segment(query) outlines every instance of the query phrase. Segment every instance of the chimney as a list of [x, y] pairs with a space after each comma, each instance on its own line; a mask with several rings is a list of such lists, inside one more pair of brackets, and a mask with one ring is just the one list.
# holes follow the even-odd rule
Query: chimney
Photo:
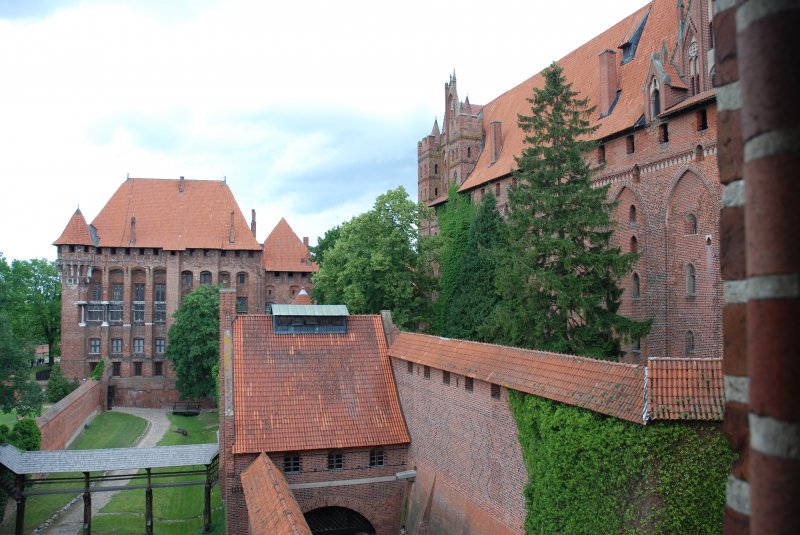
[[234, 222], [234, 213], [233, 209], [230, 213], [230, 222], [229, 239], [229, 243], [233, 244], [234, 242], [235, 244]]
[[131, 231], [131, 237], [129, 243], [131, 246], [135, 246], [136, 242], [136, 221], [135, 216], [132, 216], [130, 221]]
[[501, 121], [492, 121], [491, 124], [491, 133], [492, 155], [492, 163], [496, 162], [502, 149], [502, 140]]
[[179, 192], [184, 192], [185, 188], [185, 183], [184, 176], [180, 176], [179, 183]]
[[307, 237], [303, 237], [303, 242], [306, 247], [310, 246], [309, 245], [309, 238]]
[[601, 116], [607, 116], [616, 96], [617, 88], [617, 76], [616, 51], [607, 49], [599, 54], [600, 88], [600, 110]]
[[251, 223], [250, 225], [251, 231], [254, 237], [256, 237], [256, 210], [252, 208], [251, 213]]

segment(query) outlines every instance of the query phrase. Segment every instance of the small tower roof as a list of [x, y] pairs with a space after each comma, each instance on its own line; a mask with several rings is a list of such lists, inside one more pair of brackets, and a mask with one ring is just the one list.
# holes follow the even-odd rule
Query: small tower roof
[[295, 305], [309, 305], [313, 304], [309, 295], [306, 291], [304, 286], [290, 304]]
[[81, 211], [78, 207], [72, 215], [60, 237], [52, 245], [79, 245], [96, 246], [92, 237], [92, 233]]
[[436, 118], [433, 125], [431, 133], [432, 136], [439, 136], [440, 134], [440, 130], [438, 124], [438, 118]]

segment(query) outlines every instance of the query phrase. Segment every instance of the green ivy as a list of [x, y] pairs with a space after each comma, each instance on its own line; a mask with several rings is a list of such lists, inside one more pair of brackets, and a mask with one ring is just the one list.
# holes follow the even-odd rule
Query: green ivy
[[512, 391], [509, 404], [518, 424], [520, 442], [529, 477], [525, 492], [527, 509], [526, 534], [612, 534], [716, 534], [722, 532], [722, 518], [725, 501], [725, 483], [734, 455], [717, 425], [701, 423], [650, 423], [645, 426], [597, 414], [587, 410]]

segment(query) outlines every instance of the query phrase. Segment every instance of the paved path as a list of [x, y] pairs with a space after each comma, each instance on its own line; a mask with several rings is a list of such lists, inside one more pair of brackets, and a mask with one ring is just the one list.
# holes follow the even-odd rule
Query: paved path
[[[130, 407], [115, 407], [113, 411], [128, 413], [148, 420], [149, 424], [143, 435], [134, 446], [139, 447], [155, 447], [170, 427], [169, 421], [166, 415], [169, 409], [149, 409]], [[65, 512], [58, 516], [51, 525], [39, 529], [34, 532], [46, 535], [74, 535], [82, 533], [83, 521], [83, 503], [82, 498], [78, 497]], [[100, 511], [119, 491], [92, 493], [92, 516], [95, 517]], [[137, 470], [117, 470], [108, 472], [109, 475], [132, 474]], [[121, 482], [107, 482], [104, 486], [117, 485]]]

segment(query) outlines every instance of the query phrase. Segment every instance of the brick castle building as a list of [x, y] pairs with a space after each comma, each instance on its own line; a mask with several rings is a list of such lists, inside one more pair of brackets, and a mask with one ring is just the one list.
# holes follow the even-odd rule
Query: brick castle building
[[[610, 185], [609, 201], [616, 201], [614, 246], [642, 254], [628, 279], [621, 281], [624, 291], [620, 313], [636, 319], [654, 319], [650, 335], [627, 348], [626, 361], [645, 362], [648, 357], [722, 357], [719, 212], [721, 203], [717, 150], [714, 45], [712, 35], [713, 0], [655, 0], [558, 61], [574, 91], [596, 106], [590, 122], [597, 128], [592, 138], [598, 142], [597, 151], [584, 156], [597, 170], [592, 180], [597, 186]], [[486, 191], [494, 192], [501, 215], [508, 213], [508, 189], [513, 183], [514, 158], [523, 151], [524, 132], [517, 126], [517, 114], [529, 115], [532, 89], [544, 85], [539, 73], [482, 106], [459, 100], [455, 73], [444, 86], [445, 112], [441, 129], [436, 121], [430, 134], [418, 143], [418, 199], [435, 208], [446, 202], [448, 183], [454, 182], [477, 203]], [[435, 220], [424, 225], [423, 232], [434, 233], [438, 231]]]
[[163, 407], [177, 399], [172, 368], [165, 357], [168, 330], [182, 297], [201, 284], [214, 284], [235, 289], [237, 310], [241, 313], [263, 312], [268, 304], [289, 302], [302, 288], [311, 289], [310, 274], [318, 269], [309, 259], [308, 240], [300, 241], [283, 218], [262, 247], [256, 238], [255, 210], [248, 226], [226, 182], [177, 179], [173, 180], [130, 178], [123, 182], [90, 225], [78, 209], [57, 241], [57, 264], [62, 282], [62, 369], [68, 377], [85, 378], [102, 358], [112, 361], [111, 395], [115, 404]]

